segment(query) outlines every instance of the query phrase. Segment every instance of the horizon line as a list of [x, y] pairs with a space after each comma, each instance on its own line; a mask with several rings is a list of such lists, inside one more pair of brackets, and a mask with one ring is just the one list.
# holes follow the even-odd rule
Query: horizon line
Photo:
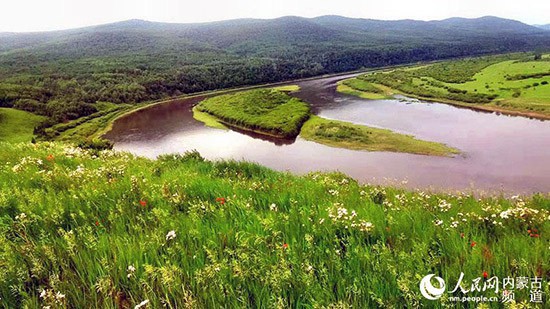
[[270, 18], [264, 18], [246, 17], [197, 22], [182, 22], [160, 21], [150, 20], [139, 18], [133, 18], [102, 23], [56, 29], [42, 30], [18, 31], [6, 31], [0, 30], [0, 34], [28, 34], [49, 33], [83, 29], [115, 24], [134, 21], [162, 24], [181, 25], [193, 25], [210, 24], [224, 22], [244, 20], [254, 20], [263, 21], [274, 20], [283, 18], [292, 17], [307, 19], [313, 19], [332, 16], [335, 17], [341, 17], [349, 19], [381, 21], [405, 21], [432, 22], [443, 21], [457, 18], [469, 20], [472, 20], [491, 17], [507, 20], [519, 22], [529, 26], [537, 27], [550, 25], [550, 23], [536, 24], [529, 24], [520, 20], [492, 15], [484, 15], [476, 17], [466, 17], [456, 16], [440, 19], [428, 19], [430, 20], [408, 18], [394, 19], [381, 19], [361, 17], [350, 17], [342, 15], [332, 14], [327, 14], [311, 17], [307, 17], [296, 15], [286, 15]]

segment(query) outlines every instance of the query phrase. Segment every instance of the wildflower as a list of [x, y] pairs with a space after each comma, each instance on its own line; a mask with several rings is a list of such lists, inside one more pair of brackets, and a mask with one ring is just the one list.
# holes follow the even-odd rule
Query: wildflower
[[282, 246], [283, 251], [284, 250], [288, 249], [288, 246], [290, 246], [286, 243], [285, 242]]
[[222, 205], [224, 205], [226, 203], [226, 199], [222, 197], [218, 197], [217, 199], [216, 197], [216, 202], [217, 202]]
[[488, 274], [487, 271], [484, 271], [483, 274], [483, 278], [486, 279], [488, 278]]
[[273, 202], [270, 206], [270, 210], [276, 212], [278, 211], [278, 208], [276, 204], [274, 203]]
[[145, 200], [140, 200], [139, 203], [142, 207], [146, 207], [147, 205], [147, 201]]
[[100, 224], [100, 222], [96, 220], [95, 222], [95, 226], [99, 226]]
[[40, 298], [44, 298], [46, 295], [46, 291], [47, 290], [43, 289], [40, 294], [39, 296]]
[[433, 223], [437, 226], [439, 226], [443, 224], [443, 221], [441, 220], [437, 220]]
[[55, 160], [54, 156], [51, 154], [49, 154], [46, 158], [47, 161], [52, 162]]
[[21, 214], [16, 216], [15, 219], [18, 220], [23, 220], [27, 217], [25, 213], [21, 213]]
[[166, 241], [169, 241], [175, 238], [176, 236], [176, 234], [174, 230], [170, 231], [169, 231], [166, 236]]
[[56, 296], [55, 296], [57, 300], [60, 300], [65, 298], [65, 294], [63, 294], [58, 291], [56, 294]]
[[127, 278], [131, 278], [136, 269], [135, 268], [133, 265], [129, 265], [127, 269], [128, 275], [127, 273]]
[[474, 241], [472, 241], [470, 245], [472, 248], [476, 246], [477, 243]]
[[149, 300], [147, 299], [143, 301], [134, 307], [134, 309], [139, 309], [146, 306], [149, 302]]

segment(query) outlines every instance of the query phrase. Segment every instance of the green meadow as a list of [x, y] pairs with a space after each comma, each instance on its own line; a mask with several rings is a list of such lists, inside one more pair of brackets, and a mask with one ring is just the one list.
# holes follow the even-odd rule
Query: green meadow
[[39, 124], [43, 117], [35, 115], [31, 113], [10, 108], [0, 108], [0, 142], [30, 142], [33, 137], [33, 133], [35, 126]]
[[[110, 151], [91, 151], [56, 142], [52, 143], [0, 144], [0, 230], [0, 294], [2, 307], [10, 308], [129, 308], [147, 302], [147, 308], [410, 308], [415, 307], [462, 308], [463, 304], [452, 302], [448, 297], [464, 295], [447, 293], [437, 301], [428, 301], [421, 296], [418, 286], [422, 276], [433, 273], [454, 285], [461, 272], [465, 273], [463, 285], [468, 287], [486, 272], [490, 276], [543, 277], [542, 293], [549, 294], [548, 275], [550, 268], [550, 200], [548, 196], [501, 198], [477, 198], [466, 193], [438, 194], [359, 184], [345, 175], [316, 173], [300, 176], [277, 172], [249, 163], [204, 161], [197, 153], [164, 156], [155, 161]], [[516, 308], [529, 308], [529, 289], [516, 291]], [[490, 292], [470, 292], [468, 296], [500, 296]], [[484, 308], [501, 308], [500, 303], [486, 303]]]
[[512, 55], [496, 56], [448, 61], [420, 67], [412, 67], [408, 69], [399, 69], [387, 72], [378, 72], [364, 75], [342, 82], [338, 90], [341, 92], [369, 99], [381, 99], [393, 93], [400, 93], [424, 99], [433, 100], [475, 108], [543, 118], [550, 118], [550, 62], [547, 54], [535, 61], [535, 56], [522, 54], [510, 54]]

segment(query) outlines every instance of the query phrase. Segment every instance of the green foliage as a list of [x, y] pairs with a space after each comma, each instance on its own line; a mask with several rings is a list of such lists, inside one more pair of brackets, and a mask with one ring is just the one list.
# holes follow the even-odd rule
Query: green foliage
[[518, 55], [504, 55], [500, 56], [496, 56], [465, 59], [463, 60], [447, 61], [427, 66], [414, 71], [415, 75], [422, 77], [427, 76], [446, 83], [455, 83], [455, 84], [468, 82], [473, 80], [475, 74], [476, 74], [485, 68], [493, 64], [507, 60], [513, 59], [517, 59]]
[[[464, 271], [466, 284], [488, 272], [489, 276], [540, 276], [547, 283], [549, 270], [550, 201], [547, 196], [508, 199], [475, 197], [467, 194], [439, 194], [363, 185], [339, 173], [298, 176], [276, 172], [251, 163], [203, 161], [197, 153], [162, 157], [157, 162], [110, 151], [96, 153], [56, 143], [0, 144], [0, 166], [0, 296], [4, 307], [131, 308], [148, 299], [150, 308], [244, 308], [284, 307], [333, 308], [408, 308], [435, 305], [420, 295], [418, 284], [423, 276], [434, 273], [453, 284]], [[529, 301], [529, 289], [516, 290], [516, 301]], [[444, 308], [457, 306], [444, 296], [437, 304]], [[468, 296], [501, 296], [488, 293], [470, 292]], [[543, 283], [542, 292], [547, 296], [550, 287]], [[487, 303], [487, 307], [500, 308], [500, 303]]]
[[0, 142], [30, 142], [33, 137], [33, 130], [36, 125], [38, 125], [44, 118], [30, 113], [9, 108], [0, 108]]
[[443, 144], [415, 139], [413, 136], [396, 133], [389, 130], [375, 128], [334, 120], [330, 120], [315, 116], [312, 116], [304, 125], [300, 137], [331, 146], [360, 150], [403, 152], [417, 154], [441, 156], [450, 156], [460, 152]]
[[362, 79], [358, 78], [354, 78], [356, 79], [352, 79], [346, 80], [342, 83], [345, 85], [359, 91], [373, 93], [379, 93], [377, 94], [383, 93], [383, 90]]
[[[390, 71], [373, 73], [357, 77], [365, 83], [387, 85], [386, 94], [395, 91], [425, 99], [445, 102], [458, 105], [502, 112], [546, 118], [550, 115], [550, 87], [545, 87], [549, 82], [542, 79], [549, 75], [550, 63], [545, 56], [541, 61], [533, 61], [531, 57], [520, 54], [511, 54], [499, 56], [449, 61], [420, 67], [412, 67]], [[343, 84], [339, 86], [338, 91], [369, 99], [378, 99], [381, 97], [356, 89], [345, 89]]]
[[[431, 23], [360, 20], [329, 16], [310, 19], [291, 17], [272, 20], [236, 21], [190, 25], [164, 24], [133, 21], [73, 30], [43, 33], [0, 35], [0, 107], [15, 107], [51, 118], [50, 125], [89, 116], [100, 109], [95, 106], [98, 101], [119, 104], [136, 104], [184, 94], [249, 85], [254, 85], [361, 69], [448, 58], [537, 49], [550, 48], [550, 35], [541, 35], [540, 31], [508, 21], [487, 19], [463, 20], [458, 25], [450, 21]], [[452, 79], [454, 68], [448, 67], [446, 73], [438, 74]], [[500, 28], [500, 21], [508, 26]]]
[[289, 138], [295, 137], [299, 134], [302, 124], [309, 118], [310, 112], [309, 106], [305, 103], [282, 92], [272, 89], [259, 89], [218, 96], [204, 100], [195, 107], [199, 112], [205, 112], [214, 116], [224, 123], [233, 126], [275, 136]]
[[422, 86], [415, 82], [419, 76], [417, 72], [404, 70], [396, 70], [389, 73], [382, 72], [366, 75], [361, 78], [368, 82], [381, 84], [408, 94], [410, 94], [425, 98], [440, 98], [469, 103], [489, 103], [498, 96], [494, 94], [473, 93], [447, 86], [437, 82], [431, 81], [428, 82], [428, 86]]

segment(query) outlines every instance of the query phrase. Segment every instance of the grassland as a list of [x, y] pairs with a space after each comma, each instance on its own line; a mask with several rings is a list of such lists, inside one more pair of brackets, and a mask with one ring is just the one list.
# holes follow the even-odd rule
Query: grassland
[[305, 103], [296, 98], [292, 98], [281, 91], [270, 89], [258, 89], [229, 94], [206, 99], [197, 105], [195, 109], [200, 112], [204, 112], [216, 117], [221, 123], [239, 128], [277, 137], [290, 138], [295, 137], [299, 134], [302, 124], [309, 118], [310, 112], [309, 106]]
[[8, 108], [0, 108], [0, 142], [29, 142], [32, 140], [34, 127], [44, 118], [27, 112]]
[[370, 99], [377, 99], [372, 90], [380, 85], [388, 87], [396, 93], [401, 93], [423, 99], [432, 100], [464, 106], [477, 109], [550, 119], [550, 63], [546, 55], [539, 60], [523, 54], [507, 55], [450, 61], [407, 70], [403, 69], [364, 75], [344, 82], [348, 89], [340, 88], [338, 91]]
[[300, 136], [306, 139], [330, 146], [358, 150], [400, 152], [438, 156], [449, 156], [459, 153], [459, 151], [440, 143], [418, 140], [412, 136], [396, 133], [389, 130], [375, 128], [338, 121], [325, 119], [317, 116], [312, 116], [303, 126]]
[[[548, 295], [550, 266], [550, 200], [548, 196], [508, 199], [414, 192], [359, 184], [345, 175], [316, 173], [300, 177], [273, 171], [250, 163], [206, 162], [195, 153], [179, 156], [166, 156], [154, 161], [109, 151], [88, 151], [56, 143], [0, 144], [0, 230], [0, 295], [3, 306], [9, 308], [129, 308], [148, 300], [148, 308], [298, 308], [363, 308], [464, 307], [462, 303], [452, 303], [448, 297], [464, 294], [445, 294], [439, 301], [427, 301], [419, 294], [418, 283], [423, 276], [433, 273], [453, 284], [464, 271], [465, 287], [485, 272], [490, 276], [543, 277], [542, 292]], [[529, 302], [529, 289], [516, 290], [516, 302]], [[471, 292], [467, 296], [495, 296], [493, 292]], [[500, 308], [500, 303], [487, 303], [488, 307]]]

